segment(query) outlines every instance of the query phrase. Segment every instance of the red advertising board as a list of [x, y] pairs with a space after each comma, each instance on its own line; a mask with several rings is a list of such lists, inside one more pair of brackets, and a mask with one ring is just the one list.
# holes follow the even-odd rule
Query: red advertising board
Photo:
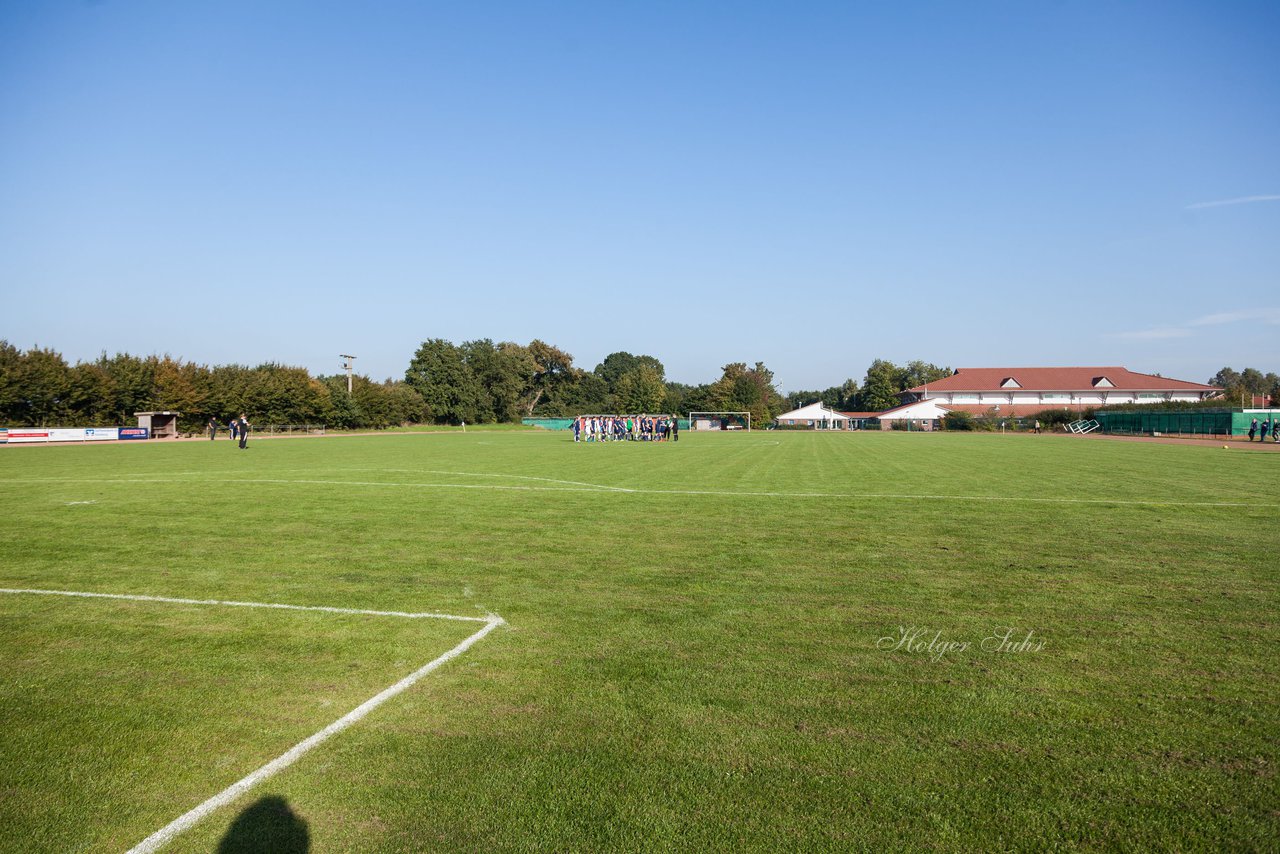
[[8, 443], [14, 444], [21, 443], [34, 443], [38, 442], [43, 443], [49, 440], [49, 430], [27, 429], [11, 429], [8, 432]]

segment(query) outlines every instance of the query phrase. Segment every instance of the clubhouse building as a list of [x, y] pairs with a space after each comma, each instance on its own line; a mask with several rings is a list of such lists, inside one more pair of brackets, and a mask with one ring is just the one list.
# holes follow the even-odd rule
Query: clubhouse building
[[854, 429], [867, 419], [933, 422], [950, 412], [965, 411], [973, 414], [1026, 418], [1048, 409], [1083, 409], [1117, 404], [1198, 401], [1216, 396], [1222, 390], [1214, 386], [1133, 372], [1121, 366], [1093, 367], [964, 368], [941, 380], [909, 389], [900, 394], [901, 405], [878, 413], [839, 413], [817, 403], [778, 416], [777, 423], [787, 426], [809, 426], [815, 429]]

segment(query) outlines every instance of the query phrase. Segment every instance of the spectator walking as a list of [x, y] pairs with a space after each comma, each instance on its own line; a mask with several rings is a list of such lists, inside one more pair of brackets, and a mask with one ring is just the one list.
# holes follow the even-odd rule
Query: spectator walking
[[1254, 439], [1258, 429], [1258, 422], [1256, 418], [1253, 418], [1251, 424], [1248, 431], [1249, 440], [1251, 443]]

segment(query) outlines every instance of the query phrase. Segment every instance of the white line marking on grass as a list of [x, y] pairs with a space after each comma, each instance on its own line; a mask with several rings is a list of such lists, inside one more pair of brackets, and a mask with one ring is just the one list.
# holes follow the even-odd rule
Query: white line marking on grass
[[215, 600], [201, 600], [141, 595], [31, 589], [0, 588], [0, 593], [61, 596], [185, 604], [264, 608], [406, 618], [430, 618], [484, 623], [484, 626], [451, 649], [363, 703], [340, 718], [157, 831], [129, 850], [128, 854], [149, 854], [158, 850], [216, 810], [231, 803], [247, 791], [285, 769], [323, 742], [357, 723], [378, 707], [410, 688], [427, 675], [463, 653], [505, 622], [500, 616], [490, 614], [483, 618], [431, 613], [416, 613], [328, 607]]
[[416, 474], [441, 474], [470, 477], [504, 478], [536, 481], [586, 487], [602, 490], [625, 492], [633, 492], [633, 489], [593, 483], [544, 477], [509, 474], [479, 473], [437, 470], [372, 469], [365, 469], [369, 471], [386, 471]]
[[[1086, 504], [1164, 507], [1182, 507], [1280, 509], [1280, 504], [1263, 504], [1248, 502], [1168, 501], [1114, 498], [1075, 498], [930, 494], [743, 491], [711, 490], [682, 490], [612, 487], [596, 485], [547, 487], [514, 485], [304, 479], [265, 478], [228, 478], [224, 482], [247, 484], [355, 486], [390, 488], [454, 489], [541, 492], [573, 492], [735, 497], [814, 498], [856, 500], [896, 500], [909, 501], [932, 500], [982, 502], [1016, 502], [1062, 504]], [[7, 483], [88, 483], [131, 484], [142, 483], [165, 484], [189, 483], [198, 481], [156, 478], [148, 480], [130, 479], [8, 479]], [[570, 481], [551, 481], [566, 484], [575, 483]]]
[[204, 600], [141, 595], [35, 589], [18, 589], [0, 588], [0, 593], [17, 594], [50, 595], [87, 598], [98, 598], [179, 604], [257, 608], [304, 611], [314, 611], [352, 615], [383, 616], [416, 619], [439, 619], [478, 622], [492, 622], [495, 617], [474, 617], [434, 613], [415, 613], [341, 608], [325, 606], [304, 606], [287, 604], [213, 600]]
[[149, 854], [158, 850], [174, 838], [214, 811], [232, 802], [245, 792], [291, 765], [308, 752], [331, 737], [358, 722], [379, 706], [412, 686], [433, 670], [460, 655], [504, 622], [499, 618], [495, 618], [455, 647], [359, 706], [338, 720], [296, 745], [288, 751], [230, 786], [156, 832], [130, 850], [127, 854]]
[[98, 502], [95, 500], [87, 500], [83, 501], [77, 501], [65, 502], [65, 506], [72, 506], [93, 505]]

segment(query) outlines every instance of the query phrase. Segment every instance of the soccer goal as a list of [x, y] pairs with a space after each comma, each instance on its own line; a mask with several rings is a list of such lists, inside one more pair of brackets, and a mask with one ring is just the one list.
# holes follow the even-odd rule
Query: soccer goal
[[705, 412], [692, 412], [688, 414], [689, 426], [690, 430], [751, 430], [751, 413], [746, 411], [737, 412], [725, 411], [709, 411]]

